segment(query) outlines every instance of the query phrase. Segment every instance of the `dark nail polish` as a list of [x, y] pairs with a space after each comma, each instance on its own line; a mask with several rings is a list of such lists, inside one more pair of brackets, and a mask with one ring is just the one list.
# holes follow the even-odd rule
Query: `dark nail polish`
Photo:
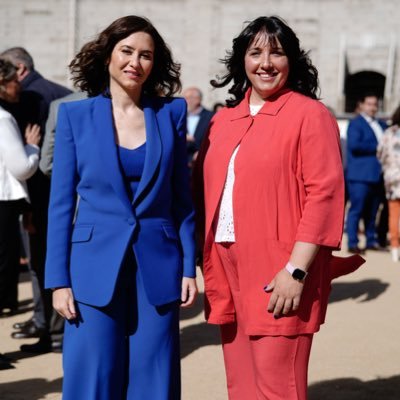
[[268, 284], [266, 284], [263, 289], [265, 291], [267, 291], [268, 287]]
[[274, 319], [278, 319], [282, 316], [279, 315], [274, 315]]

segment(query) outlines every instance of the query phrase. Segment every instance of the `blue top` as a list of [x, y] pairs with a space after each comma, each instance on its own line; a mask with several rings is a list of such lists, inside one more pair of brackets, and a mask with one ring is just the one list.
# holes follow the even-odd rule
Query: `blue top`
[[134, 149], [129, 149], [121, 146], [117, 146], [119, 162], [122, 173], [124, 177], [125, 184], [130, 201], [132, 202], [139, 184], [143, 171], [146, 152], [146, 142], [140, 146]]

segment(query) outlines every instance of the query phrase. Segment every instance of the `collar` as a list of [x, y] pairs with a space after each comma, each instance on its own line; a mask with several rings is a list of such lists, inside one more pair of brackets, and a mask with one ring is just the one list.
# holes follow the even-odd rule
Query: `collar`
[[369, 123], [371, 123], [377, 119], [375, 118], [374, 118], [362, 112], [359, 114]]
[[25, 89], [30, 86], [31, 83], [36, 80], [42, 78], [41, 74], [36, 71], [37, 70], [32, 70], [21, 82], [22, 89]]
[[189, 117], [190, 116], [199, 116], [203, 110], [203, 108], [204, 107], [200, 106], [193, 112], [189, 112], [187, 113]]
[[[284, 88], [269, 98], [264, 104], [257, 114], [277, 115], [280, 110], [285, 104], [292, 95], [294, 91], [288, 88]], [[250, 115], [249, 99], [250, 97], [252, 88], [250, 87], [246, 92], [244, 97], [242, 101], [237, 106], [232, 109], [232, 115], [231, 120], [235, 120], [251, 116]]]

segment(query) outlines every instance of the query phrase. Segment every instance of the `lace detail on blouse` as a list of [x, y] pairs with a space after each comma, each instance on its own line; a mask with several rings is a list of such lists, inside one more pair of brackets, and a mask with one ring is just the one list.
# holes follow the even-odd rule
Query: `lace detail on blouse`
[[229, 162], [227, 175], [219, 210], [218, 222], [216, 231], [215, 242], [235, 242], [235, 236], [233, 218], [233, 189], [235, 177], [234, 170], [234, 164], [235, 158], [239, 149], [240, 145], [238, 145], [234, 151]]
[[[233, 213], [233, 188], [235, 179], [234, 166], [236, 156], [240, 146], [240, 143], [234, 151], [229, 162], [227, 175], [222, 197], [220, 204], [215, 238], [215, 242], [219, 243], [222, 242], [235, 242], [235, 237]], [[254, 117], [262, 107], [262, 105], [250, 105], [250, 114]]]

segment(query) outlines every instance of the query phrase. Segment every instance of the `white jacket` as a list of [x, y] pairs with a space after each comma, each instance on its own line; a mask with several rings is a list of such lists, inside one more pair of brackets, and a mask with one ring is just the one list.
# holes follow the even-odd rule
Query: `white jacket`
[[11, 114], [0, 107], [0, 201], [24, 199], [29, 200], [29, 198], [25, 180], [31, 177], [37, 169], [39, 161], [39, 147], [37, 146], [28, 144], [24, 146], [18, 126], [15, 120]]

